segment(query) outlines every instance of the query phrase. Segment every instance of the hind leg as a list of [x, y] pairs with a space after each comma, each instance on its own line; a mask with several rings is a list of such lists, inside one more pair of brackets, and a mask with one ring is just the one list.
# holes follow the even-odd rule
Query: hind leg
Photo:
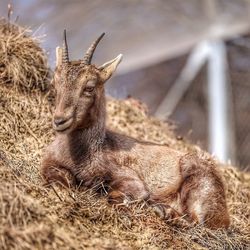
[[215, 167], [211, 162], [201, 161], [191, 155], [191, 159], [187, 157], [186, 159], [182, 159], [181, 165], [183, 178], [183, 183], [180, 192], [182, 211], [183, 214], [187, 214], [190, 220], [206, 226], [213, 229], [222, 228], [227, 228], [230, 222], [228, 213], [227, 209], [225, 193], [224, 186], [220, 176]]
[[197, 184], [185, 183], [182, 188], [181, 193], [181, 200], [182, 204], [183, 214], [187, 214], [189, 219], [194, 222], [196, 222], [205, 226], [213, 229], [222, 228], [228, 228], [229, 224], [229, 217], [227, 209], [224, 195], [217, 190], [210, 183], [211, 187], [209, 191], [207, 186], [209, 182], [205, 181], [207, 184], [201, 183]]

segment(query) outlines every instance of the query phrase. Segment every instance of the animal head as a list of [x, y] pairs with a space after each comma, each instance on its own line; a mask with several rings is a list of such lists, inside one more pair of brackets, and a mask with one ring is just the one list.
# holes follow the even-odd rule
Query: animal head
[[62, 48], [57, 47], [56, 52], [56, 67], [54, 75], [53, 82], [56, 92], [56, 97], [55, 110], [53, 120], [53, 127], [57, 132], [64, 133], [68, 133], [74, 130], [88, 128], [98, 117], [101, 109], [105, 113], [104, 88], [104, 84], [112, 75], [123, 58], [121, 54], [114, 59], [105, 63], [101, 67], [94, 66], [91, 62], [94, 52], [98, 44], [104, 35], [104, 33], [92, 43], [82, 60], [76, 61], [70, 61], [69, 56], [66, 36], [66, 32], [64, 29], [64, 40]]

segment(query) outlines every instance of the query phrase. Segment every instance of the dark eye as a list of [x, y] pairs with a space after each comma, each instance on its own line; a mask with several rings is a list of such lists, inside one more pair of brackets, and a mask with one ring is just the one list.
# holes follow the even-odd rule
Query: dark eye
[[91, 93], [92, 92], [94, 91], [94, 87], [86, 86], [88, 87], [85, 87], [84, 91], [87, 92]]

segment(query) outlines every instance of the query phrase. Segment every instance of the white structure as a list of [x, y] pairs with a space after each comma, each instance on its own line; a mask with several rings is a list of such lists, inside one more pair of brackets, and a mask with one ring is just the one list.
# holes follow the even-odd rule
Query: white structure
[[208, 97], [209, 125], [209, 146], [210, 152], [219, 158], [222, 162], [235, 161], [235, 142], [233, 126], [231, 91], [230, 81], [228, 75], [228, 70], [226, 48], [223, 41], [217, 40], [213, 41], [206, 41], [201, 43], [193, 50], [188, 59], [186, 64], [177, 80], [159, 106], [155, 114], [159, 119], [165, 119], [172, 114], [183, 96], [199, 71], [206, 61], [208, 61]]

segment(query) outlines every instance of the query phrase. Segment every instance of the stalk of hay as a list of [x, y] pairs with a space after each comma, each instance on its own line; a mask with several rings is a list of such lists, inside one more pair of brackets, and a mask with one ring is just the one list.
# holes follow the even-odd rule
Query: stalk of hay
[[48, 81], [49, 69], [47, 65], [47, 58], [45, 52], [41, 48], [37, 39], [29, 36], [30, 31], [13, 23], [9, 22], [2, 18], [0, 21], [0, 76], [1, 82], [5, 84], [14, 85], [18, 89], [24, 89], [30, 91], [30, 90], [40, 88], [38, 89], [45, 90], [48, 86]]

